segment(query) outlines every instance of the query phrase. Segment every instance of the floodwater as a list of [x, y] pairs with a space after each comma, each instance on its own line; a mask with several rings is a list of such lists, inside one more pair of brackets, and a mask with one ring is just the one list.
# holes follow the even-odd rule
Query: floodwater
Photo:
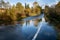
[[45, 22], [44, 15], [43, 13], [42, 15], [33, 17], [29, 17], [22, 20], [24, 21], [20, 21], [23, 23], [19, 23], [15, 25], [1, 26], [0, 27], [0, 40], [56, 40], [56, 32], [52, 25], [51, 25], [47, 22]]

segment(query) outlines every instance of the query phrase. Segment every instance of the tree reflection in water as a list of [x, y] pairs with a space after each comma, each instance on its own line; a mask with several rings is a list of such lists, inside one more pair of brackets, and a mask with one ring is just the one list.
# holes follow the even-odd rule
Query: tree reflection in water
[[37, 26], [38, 26], [38, 25], [41, 20], [42, 19], [37, 19], [39, 18], [32, 20], [34, 21], [34, 25]]
[[29, 20], [27, 21], [26, 22], [26, 27], [28, 23], [29, 24], [30, 24], [30, 20]]

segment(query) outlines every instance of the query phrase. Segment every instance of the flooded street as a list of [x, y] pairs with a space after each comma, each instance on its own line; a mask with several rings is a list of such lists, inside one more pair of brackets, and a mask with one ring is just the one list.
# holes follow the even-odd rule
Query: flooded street
[[56, 32], [53, 27], [52, 25], [51, 25], [47, 22], [45, 22], [44, 15], [43, 13], [42, 15], [33, 17], [30, 17], [23, 19], [24, 20], [19, 23], [15, 25], [11, 25], [5, 26], [0, 27], [0, 40], [56, 40]]

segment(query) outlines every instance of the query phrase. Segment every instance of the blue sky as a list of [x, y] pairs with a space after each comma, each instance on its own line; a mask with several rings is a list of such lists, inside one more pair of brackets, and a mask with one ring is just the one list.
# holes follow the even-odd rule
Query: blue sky
[[37, 1], [39, 4], [39, 5], [43, 7], [45, 5], [51, 5], [57, 3], [59, 1], [60, 1], [60, 0], [5, 0], [4, 1], [8, 2], [6, 1], [10, 2], [11, 5], [16, 4], [18, 2], [22, 3], [23, 6], [25, 3], [26, 3], [30, 5], [31, 6], [33, 6], [33, 2]]

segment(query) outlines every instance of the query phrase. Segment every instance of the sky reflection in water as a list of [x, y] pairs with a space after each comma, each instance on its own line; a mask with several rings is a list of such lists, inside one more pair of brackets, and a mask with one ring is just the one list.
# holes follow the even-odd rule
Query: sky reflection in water
[[[38, 23], [37, 26], [34, 25], [35, 21], [39, 21], [34, 19], [29, 21], [24, 21], [22, 25], [21, 24], [17, 24], [13, 26], [12, 25], [8, 26], [5, 27], [7, 28], [0, 29], [0, 40], [31, 40], [35, 38], [34, 37], [36, 34], [38, 29], [40, 28], [40, 30], [36, 38], [35, 39], [36, 40], [56, 40], [56, 33], [54, 29], [51, 25], [49, 25], [47, 21], [46, 23], [44, 18], [42, 18], [42, 21], [38, 22], [36, 23]], [[42, 24], [42, 25], [41, 26], [41, 24]]]

